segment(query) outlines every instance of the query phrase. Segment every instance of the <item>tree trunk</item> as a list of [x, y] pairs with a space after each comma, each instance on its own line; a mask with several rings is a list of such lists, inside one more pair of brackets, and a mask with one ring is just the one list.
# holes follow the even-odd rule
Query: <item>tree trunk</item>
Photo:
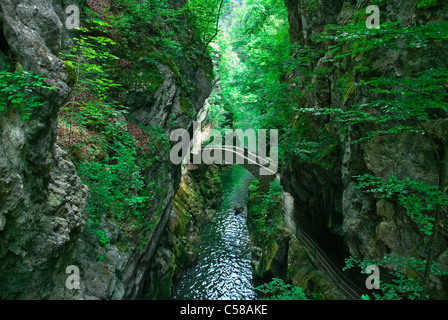
[[222, 8], [224, 1], [225, 0], [221, 0], [217, 17], [216, 27], [216, 31], [215, 33], [207, 43], [205, 46], [204, 50], [204, 54], [205, 53], [209, 45], [218, 34], [219, 30], [219, 22]]

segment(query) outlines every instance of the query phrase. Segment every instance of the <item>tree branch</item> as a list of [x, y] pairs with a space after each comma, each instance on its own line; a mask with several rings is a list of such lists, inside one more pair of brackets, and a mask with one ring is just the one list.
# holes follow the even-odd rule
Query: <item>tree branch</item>
[[205, 53], [209, 45], [218, 34], [219, 32], [219, 22], [222, 8], [224, 1], [225, 0], [221, 0], [218, 12], [216, 24], [216, 31], [215, 33], [207, 43], [205, 46], [204, 50], [204, 54]]

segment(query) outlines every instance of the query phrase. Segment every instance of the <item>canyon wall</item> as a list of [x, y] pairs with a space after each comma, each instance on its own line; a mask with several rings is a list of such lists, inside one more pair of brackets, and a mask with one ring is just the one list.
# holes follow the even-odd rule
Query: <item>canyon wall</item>
[[[120, 246], [120, 233], [114, 222], [106, 219], [101, 222], [110, 241], [107, 247], [99, 246], [95, 236], [83, 231], [87, 219], [85, 211], [88, 188], [81, 183], [74, 166], [56, 143], [58, 112], [69, 96], [72, 90], [66, 68], [59, 54], [68, 48], [74, 35], [65, 29], [66, 14], [65, 9], [72, 2], [39, 0], [35, 1], [6, 0], [0, 3], [0, 70], [11, 70], [20, 65], [23, 69], [45, 77], [46, 85], [56, 88], [51, 91], [43, 89], [34, 93], [44, 105], [38, 110], [34, 110], [29, 120], [22, 120], [15, 109], [8, 109], [0, 113], [0, 299], [134, 299], [144, 296], [148, 298], [167, 295], [162, 292], [163, 282], [172, 272], [171, 267], [165, 267], [166, 262], [173, 259], [171, 254], [162, 248], [158, 251], [159, 245], [172, 241], [165, 235], [173, 209], [173, 200], [182, 178], [181, 167], [173, 165], [169, 160], [169, 154], [149, 168], [145, 174], [145, 181], [155, 181], [164, 187], [164, 194], [153, 202], [153, 207], [159, 214], [156, 225], [144, 235], [149, 240], [142, 248], [129, 250]], [[128, 119], [138, 125], [157, 125], [163, 128], [168, 135], [173, 128], [171, 123], [191, 131], [192, 122], [212, 90], [211, 78], [212, 66], [211, 60], [205, 57], [187, 56], [175, 62], [179, 66], [176, 71], [168, 65], [159, 64], [158, 69], [163, 80], [157, 90], [151, 93], [131, 89], [113, 97], [130, 109]], [[71, 289], [65, 284], [72, 271], [65, 273], [70, 265], [79, 268], [79, 288]], [[95, 3], [86, 1], [91, 10], [102, 9], [107, 2]], [[176, 8], [184, 5], [185, 1], [171, 1], [171, 7]], [[179, 28], [187, 28], [188, 22], [181, 19]], [[181, 79], [192, 84], [193, 88], [186, 89]], [[185, 107], [185, 96], [191, 102]]]
[[[344, 266], [344, 259], [353, 256], [357, 258], [381, 259], [387, 253], [427, 259], [429, 250], [429, 238], [420, 232], [418, 224], [408, 216], [396, 201], [382, 198], [380, 194], [366, 194], [353, 187], [356, 183], [355, 176], [367, 173], [387, 179], [395, 174], [399, 179], [409, 178], [438, 186], [439, 166], [436, 152], [442, 155], [448, 126], [448, 120], [435, 116], [433, 120], [425, 124], [425, 129], [431, 136], [412, 133], [379, 136], [376, 140], [351, 143], [373, 128], [368, 125], [350, 126], [347, 134], [335, 135], [338, 140], [330, 149], [326, 157], [327, 161], [316, 162], [295, 160], [282, 171], [282, 188], [292, 199], [289, 203], [290, 210], [285, 218], [292, 230], [297, 224], [312, 237], [315, 241], [338, 266]], [[291, 43], [299, 46], [324, 50], [310, 65], [313, 70], [327, 66], [331, 72], [314, 76], [311, 80], [314, 86], [312, 90], [304, 89], [300, 100], [301, 108], [328, 107], [348, 110], [351, 106], [373, 100], [378, 97], [374, 93], [355, 86], [350, 93], [341, 89], [339, 81], [348, 74], [356, 82], [369, 79], [369, 75], [354, 72], [354, 66], [364, 62], [379, 76], [396, 76], [411, 78], [420, 72], [434, 68], [447, 68], [448, 46], [446, 42], [433, 44], [423, 48], [411, 48], [395, 51], [384, 48], [369, 56], [369, 61], [361, 61], [362, 57], [356, 54], [347, 57], [344, 64], [334, 65], [330, 59], [330, 42], [314, 42], [313, 35], [322, 32], [327, 24], [343, 26], [358, 12], [364, 10], [368, 4], [363, 1], [306, 1], [286, 0], [290, 30]], [[402, 26], [413, 26], [435, 20], [446, 21], [448, 12], [448, 2], [439, 0], [436, 6], [426, 9], [418, 9], [413, 1], [392, 0], [380, 3], [381, 23], [388, 21], [402, 21]], [[299, 129], [305, 125], [326, 130], [333, 134], [341, 129], [340, 124], [328, 117], [307, 118], [298, 114], [292, 126]], [[448, 266], [448, 248], [446, 223], [442, 222], [440, 238], [436, 244], [436, 259], [444, 269]], [[433, 279], [431, 294], [437, 298], [447, 298], [446, 281]], [[300, 73], [289, 74], [290, 78], [304, 79]]]

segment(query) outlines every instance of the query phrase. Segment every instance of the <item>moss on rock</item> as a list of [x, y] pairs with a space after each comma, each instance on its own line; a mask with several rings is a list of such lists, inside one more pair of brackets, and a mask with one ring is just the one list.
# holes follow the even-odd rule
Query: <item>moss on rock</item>
[[[199, 234], [203, 227], [212, 221], [212, 219], [208, 212], [211, 208], [215, 208], [221, 196], [221, 189], [220, 168], [211, 166], [203, 171], [193, 172], [187, 172], [174, 198], [174, 206], [170, 224], [171, 232], [174, 244], [173, 252], [174, 254], [175, 272], [178, 273], [195, 263], [197, 259], [196, 254], [197, 251], [196, 244], [199, 240]], [[206, 186], [205, 190], [202, 186]]]
[[64, 61], [65, 69], [67, 75], [67, 79], [66, 83], [71, 87], [75, 86], [78, 80], [78, 77], [76, 69], [70, 61]]

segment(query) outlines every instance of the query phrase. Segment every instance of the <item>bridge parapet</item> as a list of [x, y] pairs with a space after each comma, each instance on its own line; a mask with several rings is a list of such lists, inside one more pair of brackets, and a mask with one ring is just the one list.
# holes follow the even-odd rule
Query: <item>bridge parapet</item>
[[[244, 149], [234, 146], [208, 145], [201, 150], [196, 150], [191, 153], [192, 159], [202, 159], [203, 162], [208, 165], [214, 164], [219, 165], [238, 165], [244, 168], [252, 174], [260, 183], [260, 187], [266, 192], [269, 188], [270, 184], [276, 177], [278, 169], [278, 165], [269, 158], [263, 158], [252, 152], [248, 152], [245, 156]], [[214, 154], [210, 157], [203, 157], [204, 153], [209, 154], [207, 155]], [[220, 151], [222, 155], [215, 154]], [[202, 151], [202, 155], [198, 154]]]

